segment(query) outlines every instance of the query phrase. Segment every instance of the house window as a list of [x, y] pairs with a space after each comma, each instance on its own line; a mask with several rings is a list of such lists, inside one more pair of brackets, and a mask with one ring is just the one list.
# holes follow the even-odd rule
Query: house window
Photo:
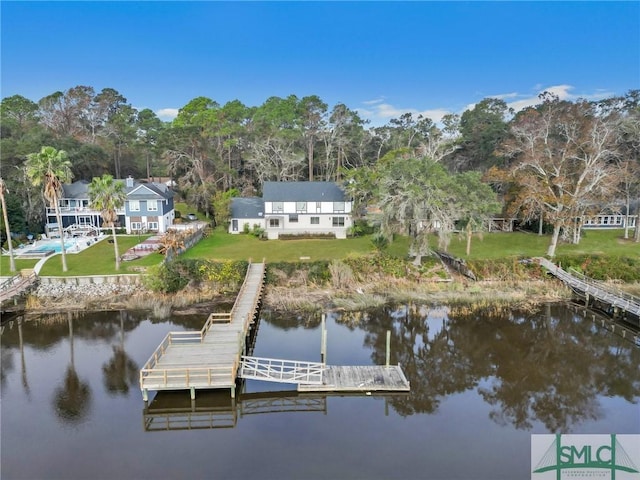
[[322, 211], [322, 202], [316, 202], [316, 213], [321, 213]]
[[272, 202], [272, 212], [275, 213], [281, 213], [284, 211], [284, 207], [283, 202]]
[[147, 226], [148, 226], [148, 230], [157, 231], [159, 227], [158, 226], [158, 222], [149, 222]]
[[345, 223], [345, 217], [333, 217], [332, 222], [332, 226], [335, 227], [344, 227]]
[[340, 213], [345, 212], [345, 202], [334, 202], [333, 205], [333, 211], [336, 213]]
[[269, 221], [269, 227], [272, 228], [278, 228], [279, 226], [279, 219], [277, 218], [270, 218]]
[[314, 216], [316, 217], [310, 217], [310, 223], [313, 225], [319, 225], [320, 221], [319, 222], [320, 217]]
[[307, 211], [307, 202], [296, 202], [296, 212], [299, 213], [306, 213]]
[[129, 203], [129, 207], [130, 211], [140, 211], [140, 202], [137, 200], [130, 200]]
[[622, 222], [622, 218], [620, 216], [616, 216], [616, 224], [620, 225]]
[[140, 231], [142, 230], [142, 226], [141, 222], [131, 222], [131, 230], [134, 231]]
[[296, 214], [289, 214], [289, 222], [292, 223], [298, 223], [298, 215]]
[[157, 211], [158, 209], [158, 202], [154, 200], [150, 200], [148, 201], [147, 202], [147, 211]]

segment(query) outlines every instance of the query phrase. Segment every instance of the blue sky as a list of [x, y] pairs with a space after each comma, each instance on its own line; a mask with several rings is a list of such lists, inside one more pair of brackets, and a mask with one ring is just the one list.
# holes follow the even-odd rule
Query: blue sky
[[269, 96], [317, 95], [331, 107], [340, 101], [378, 125], [407, 111], [424, 113], [437, 120], [446, 112], [459, 113], [487, 96], [498, 96], [517, 108], [533, 103], [541, 91], [552, 90], [562, 98], [603, 98], [640, 88], [640, 2], [124, 2], [15, 2], [1, 1], [1, 97], [19, 94], [36, 101], [51, 93], [78, 85], [116, 88], [136, 109], [150, 108], [166, 119], [193, 98], [204, 95], [223, 104], [235, 98], [250, 106], [261, 105]]

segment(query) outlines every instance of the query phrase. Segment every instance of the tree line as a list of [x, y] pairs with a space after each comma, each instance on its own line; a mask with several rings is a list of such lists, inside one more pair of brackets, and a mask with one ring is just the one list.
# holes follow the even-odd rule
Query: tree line
[[[263, 181], [322, 180], [348, 181], [354, 198], [386, 205], [404, 205], [400, 219], [398, 209], [388, 208], [387, 230], [413, 232], [419, 247], [421, 231], [429, 225], [453, 225], [452, 219], [461, 220], [470, 231], [492, 209], [497, 198], [504, 214], [551, 226], [555, 240], [563, 234], [578, 242], [581, 217], [623, 200], [629, 212], [640, 196], [640, 91], [633, 90], [624, 95], [595, 102], [583, 100], [565, 101], [545, 92], [539, 104], [514, 113], [502, 99], [486, 98], [462, 113], [446, 115], [438, 124], [421, 115], [406, 113], [382, 126], [371, 126], [356, 111], [341, 103], [330, 107], [317, 96], [270, 97], [259, 106], [247, 106], [237, 99], [223, 104], [206, 97], [198, 97], [185, 104], [171, 122], [164, 122], [150, 109], [137, 110], [116, 89], [106, 88], [97, 93], [91, 86], [77, 86], [34, 101], [19, 95], [3, 98], [0, 107], [0, 158], [11, 231], [40, 232], [44, 213], [42, 194], [27, 181], [26, 156], [48, 145], [67, 153], [73, 178], [89, 180], [107, 173], [116, 178], [172, 178], [181, 197], [208, 215], [215, 215], [215, 198], [233, 189], [243, 195], [259, 194]], [[467, 208], [470, 202], [482, 207], [476, 213]], [[431, 202], [443, 206], [440, 210], [426, 206]], [[635, 238], [640, 241], [640, 231], [636, 228]], [[456, 185], [460, 194], [450, 194]]]

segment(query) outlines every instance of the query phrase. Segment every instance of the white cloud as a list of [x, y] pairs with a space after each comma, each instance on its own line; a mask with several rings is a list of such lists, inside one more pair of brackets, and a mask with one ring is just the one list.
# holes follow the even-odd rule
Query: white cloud
[[384, 102], [385, 98], [383, 97], [382, 97], [375, 99], [361, 102], [366, 105], [373, 105], [378, 104]]
[[362, 102], [368, 107], [357, 109], [358, 114], [363, 118], [369, 120], [372, 126], [380, 126], [386, 124], [390, 119], [397, 118], [406, 113], [411, 113], [415, 118], [419, 115], [429, 118], [437, 123], [441, 121], [444, 116], [452, 112], [446, 109], [436, 109], [420, 110], [413, 108], [404, 108], [396, 107], [388, 103], [382, 103], [382, 99], [378, 101], [374, 101]]
[[[614, 93], [603, 89], [599, 89], [592, 93], [588, 93], [576, 94], [572, 93], [574, 86], [565, 84], [544, 87], [540, 84], [536, 84], [534, 88], [535, 93], [524, 94], [514, 93], [491, 95], [487, 97], [507, 100], [507, 106], [517, 112], [524, 109], [541, 103], [540, 94], [547, 92], [555, 95], [561, 100], [573, 101], [579, 98], [590, 100], [598, 100], [613, 96]], [[466, 109], [474, 108], [475, 104], [469, 104]]]
[[168, 121], [172, 120], [178, 115], [179, 111], [179, 109], [175, 108], [162, 108], [164, 109], [160, 109], [155, 112], [158, 117], [162, 120], [164, 120]]

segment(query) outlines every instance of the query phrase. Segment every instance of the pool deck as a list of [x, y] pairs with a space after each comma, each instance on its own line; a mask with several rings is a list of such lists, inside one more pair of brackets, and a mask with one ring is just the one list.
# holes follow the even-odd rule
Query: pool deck
[[[60, 253], [56, 248], [60, 246], [60, 239], [47, 239], [45, 240], [37, 240], [30, 244], [22, 248], [15, 248], [14, 251], [15, 258], [28, 259], [34, 259], [43, 258]], [[68, 254], [75, 254], [84, 250], [107, 236], [94, 237], [74, 237], [65, 239], [65, 252]]]

